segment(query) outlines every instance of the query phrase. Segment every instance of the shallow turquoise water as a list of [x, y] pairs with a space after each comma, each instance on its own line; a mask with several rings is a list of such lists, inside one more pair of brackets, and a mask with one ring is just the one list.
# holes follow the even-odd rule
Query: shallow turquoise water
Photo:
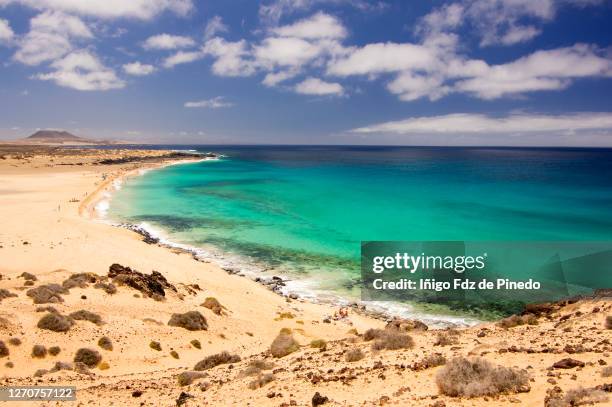
[[171, 240], [197, 247], [213, 246], [226, 252], [256, 261], [266, 267], [318, 281], [319, 288], [354, 294], [353, 283], [359, 276], [359, 249], [361, 240], [612, 240], [612, 152], [606, 150], [502, 149], [332, 147], [223, 147], [215, 149], [229, 156], [219, 161], [171, 166], [129, 180], [112, 200], [110, 218], [136, 223], [144, 222], [160, 230]]

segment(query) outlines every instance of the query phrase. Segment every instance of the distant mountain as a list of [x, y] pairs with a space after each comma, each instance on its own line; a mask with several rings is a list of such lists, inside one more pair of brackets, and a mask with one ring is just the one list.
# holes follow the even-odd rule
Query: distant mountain
[[106, 140], [98, 140], [81, 137], [74, 135], [70, 132], [57, 130], [40, 130], [22, 140], [22, 142], [28, 143], [45, 144], [113, 144], [117, 142]]
[[39, 139], [62, 141], [82, 141], [89, 140], [74, 135], [66, 131], [46, 130], [39, 130], [25, 139], [30, 140], [41, 140]]

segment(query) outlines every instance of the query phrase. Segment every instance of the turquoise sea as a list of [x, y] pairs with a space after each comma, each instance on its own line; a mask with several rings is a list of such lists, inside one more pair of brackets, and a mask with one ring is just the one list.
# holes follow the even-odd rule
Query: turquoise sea
[[[128, 179], [113, 196], [107, 217], [115, 221], [143, 225], [171, 242], [199, 249], [202, 257], [211, 258], [225, 266], [252, 275], [280, 275], [291, 279], [286, 291], [329, 300], [358, 299], [360, 241], [365, 240], [612, 240], [612, 149], [479, 148], [262, 146], [181, 146], [176, 148], [219, 152], [226, 156], [221, 160], [171, 166]], [[431, 304], [410, 304], [408, 310], [449, 316], [487, 318], [486, 312], [447, 309]]]

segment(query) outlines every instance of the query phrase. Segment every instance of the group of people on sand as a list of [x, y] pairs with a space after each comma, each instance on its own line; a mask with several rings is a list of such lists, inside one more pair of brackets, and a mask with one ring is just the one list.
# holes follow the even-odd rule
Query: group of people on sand
[[340, 307], [339, 310], [334, 312], [333, 319], [335, 320], [339, 320], [343, 319], [348, 318], [348, 308], [346, 307]]

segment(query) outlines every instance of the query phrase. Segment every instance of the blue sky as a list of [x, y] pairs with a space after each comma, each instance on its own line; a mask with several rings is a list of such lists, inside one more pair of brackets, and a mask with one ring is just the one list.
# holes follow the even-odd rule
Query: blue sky
[[25, 136], [39, 128], [65, 129], [84, 136], [140, 142], [223, 144], [228, 143], [325, 144], [612, 146], [612, 2], [603, 0], [457, 0], [443, 1], [273, 0], [257, 2], [250, 0], [0, 0], [0, 140]]

